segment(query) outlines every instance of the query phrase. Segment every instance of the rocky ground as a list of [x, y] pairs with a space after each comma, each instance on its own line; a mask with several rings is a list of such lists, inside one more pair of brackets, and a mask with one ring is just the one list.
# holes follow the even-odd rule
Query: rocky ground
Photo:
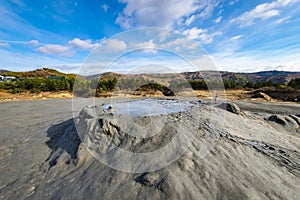
[[[152, 118], [148, 116], [137, 116], [132, 119], [134, 123], [144, 126], [148, 124], [154, 132], [156, 126], [151, 127], [151, 120], [162, 127], [158, 132], [147, 139], [127, 135], [126, 117], [114, 112], [113, 107], [108, 109], [101, 106], [110, 103], [110, 99], [95, 99], [97, 106], [94, 113], [94, 107], [87, 107], [82, 110], [85, 104], [89, 104], [94, 100], [78, 99], [72, 113], [72, 99], [56, 99], [14, 102], [1, 102], [0, 107], [0, 199], [299, 199], [300, 181], [300, 105], [289, 103], [236, 101], [232, 103], [226, 103], [218, 102], [211, 104], [209, 100], [197, 101], [193, 107], [179, 112], [156, 116]], [[109, 149], [113, 151], [115, 147], [111, 147], [102, 142], [109, 140], [116, 146], [125, 150], [141, 153], [150, 152], [165, 146], [175, 137], [178, 130], [180, 134], [189, 136], [192, 141], [188, 148], [180, 158], [176, 159], [167, 166], [158, 170], [147, 172], [142, 170], [137, 173], [119, 171], [107, 166], [111, 164], [119, 164], [115, 160], [105, 159], [105, 165], [98, 160], [97, 148], [101, 150]], [[142, 166], [150, 167], [145, 163], [137, 168], [135, 164], [142, 161], [131, 157], [131, 162], [116, 166], [123, 169], [127, 165], [127, 171], [137, 171]], [[154, 163], [165, 162], [162, 155], [154, 159]], [[86, 132], [79, 139], [76, 128], [81, 128], [80, 133]], [[135, 129], [136, 133], [146, 131], [143, 129]], [[124, 102], [126, 99], [118, 99], [114, 102]], [[123, 159], [116, 153], [115, 158]], [[73, 120], [74, 112], [77, 117]], [[98, 129], [95, 122], [99, 122]], [[151, 131], [143, 134], [151, 134]]]

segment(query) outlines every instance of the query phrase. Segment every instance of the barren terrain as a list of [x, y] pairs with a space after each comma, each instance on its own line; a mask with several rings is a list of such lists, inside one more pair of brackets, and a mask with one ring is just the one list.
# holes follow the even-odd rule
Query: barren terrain
[[[132, 173], [115, 170], [101, 163], [88, 152], [77, 134], [73, 119], [71, 99], [51, 99], [45, 100], [10, 102], [1, 102], [0, 107], [1, 114], [0, 119], [0, 199], [140, 199], [291, 199], [299, 199], [300, 163], [300, 150], [299, 124], [300, 104], [277, 102], [258, 102], [238, 101], [234, 102], [239, 106], [238, 110], [214, 104], [204, 100], [199, 102], [199, 106], [187, 111], [165, 115], [160, 115], [158, 119], [168, 119], [167, 124], [182, 120], [183, 124], [190, 124], [197, 123], [194, 119], [200, 116], [194, 136], [195, 140], [185, 153], [167, 167], [147, 173]], [[138, 140], [131, 142], [127, 136], [122, 133], [122, 126], [117, 124], [113, 126], [108, 116], [115, 116], [103, 111], [101, 105], [111, 103], [111, 98], [95, 99], [100, 111], [97, 119], [107, 120], [106, 126], [102, 125], [103, 132], [99, 132], [102, 138], [108, 137], [114, 139], [123, 148], [143, 152], [152, 148], [152, 142], [158, 147], [164, 146], [168, 139], [158, 139], [169, 133], [170, 129], [166, 128], [147, 142]], [[88, 108], [80, 114], [76, 121], [91, 126]], [[198, 141], [205, 141], [212, 144], [208, 149], [209, 153], [203, 157], [199, 153], [202, 144]], [[79, 113], [86, 103], [86, 99], [77, 99], [77, 109], [75, 113]], [[139, 123], [147, 122], [147, 118], [140, 118]], [[115, 99], [115, 102], [122, 102], [127, 99]], [[225, 121], [221, 114], [225, 111], [226, 115]]]

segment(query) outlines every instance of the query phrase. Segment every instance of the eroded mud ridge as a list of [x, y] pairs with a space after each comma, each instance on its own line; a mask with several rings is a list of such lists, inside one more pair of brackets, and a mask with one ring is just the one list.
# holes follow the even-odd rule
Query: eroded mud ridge
[[[2, 153], [2, 171], [10, 163], [8, 157], [5, 157], [5, 152], [13, 156], [22, 155], [17, 162], [9, 167], [11, 173], [7, 176], [3, 173], [0, 182], [0, 199], [42, 199], [153, 199], [299, 199], [300, 161], [300, 138], [299, 121], [300, 107], [296, 105], [287, 105], [280, 107], [269, 104], [264, 105], [240, 102], [211, 104], [198, 101], [187, 100], [184, 105], [190, 105], [184, 109], [174, 112], [159, 112], [154, 115], [133, 115], [119, 112], [110, 102], [100, 102], [95, 106], [87, 106], [83, 108], [77, 118], [53, 124], [47, 130], [47, 139], [42, 139], [37, 143], [34, 137], [27, 136], [29, 142], [24, 141], [18, 145], [6, 148]], [[171, 145], [170, 151], [159, 154], [153, 161], [153, 165], [164, 162], [175, 154], [176, 159], [170, 161], [169, 165], [160, 169], [141, 172], [137, 171], [144, 166], [148, 167], [147, 163], [137, 165], [141, 160], [135, 157], [122, 157], [117, 149], [138, 154], [150, 153], [164, 148], [174, 141], [184, 145], [186, 141], [190, 142], [187, 148], [183, 145]], [[116, 164], [118, 169], [124, 167], [129, 171], [137, 170], [135, 174], [116, 170], [108, 165]], [[123, 159], [124, 165], [114, 161]], [[177, 159], [176, 152], [183, 152]], [[164, 100], [162, 105], [170, 100]], [[163, 106], [155, 111], [161, 111]], [[54, 107], [58, 106], [55, 101]]]
[[234, 142], [253, 147], [256, 150], [266, 156], [276, 161], [280, 166], [284, 166], [292, 173], [300, 177], [300, 154], [298, 151], [285, 148], [280, 146], [269, 144], [262, 142], [250, 140], [247, 140], [239, 137], [235, 137], [227, 133], [222, 132], [221, 131], [220, 136], [226, 139], [228, 139]]

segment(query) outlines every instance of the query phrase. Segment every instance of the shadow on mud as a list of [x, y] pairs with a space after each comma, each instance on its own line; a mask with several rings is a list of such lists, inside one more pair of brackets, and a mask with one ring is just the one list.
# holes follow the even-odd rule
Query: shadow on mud
[[81, 140], [78, 135], [74, 124], [74, 120], [73, 118], [58, 124], [56, 124], [50, 127], [47, 131], [47, 135], [50, 139], [46, 142], [47, 146], [51, 149], [51, 152], [49, 156], [45, 162], [49, 162], [49, 166], [50, 168], [56, 165], [58, 160], [61, 156], [67, 156], [67, 159], [64, 158], [66, 164], [70, 164], [71, 163], [76, 164], [78, 159], [78, 154], [77, 156], [79, 145], [81, 144]]

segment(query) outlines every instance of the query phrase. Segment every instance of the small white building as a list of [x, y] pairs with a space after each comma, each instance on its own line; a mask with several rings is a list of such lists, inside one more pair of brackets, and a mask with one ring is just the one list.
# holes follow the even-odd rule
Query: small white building
[[15, 80], [16, 78], [17, 77], [11, 76], [4, 76], [4, 80]]
[[0, 76], [0, 82], [6, 81], [10, 82], [16, 80], [17, 80], [17, 78], [13, 76]]

